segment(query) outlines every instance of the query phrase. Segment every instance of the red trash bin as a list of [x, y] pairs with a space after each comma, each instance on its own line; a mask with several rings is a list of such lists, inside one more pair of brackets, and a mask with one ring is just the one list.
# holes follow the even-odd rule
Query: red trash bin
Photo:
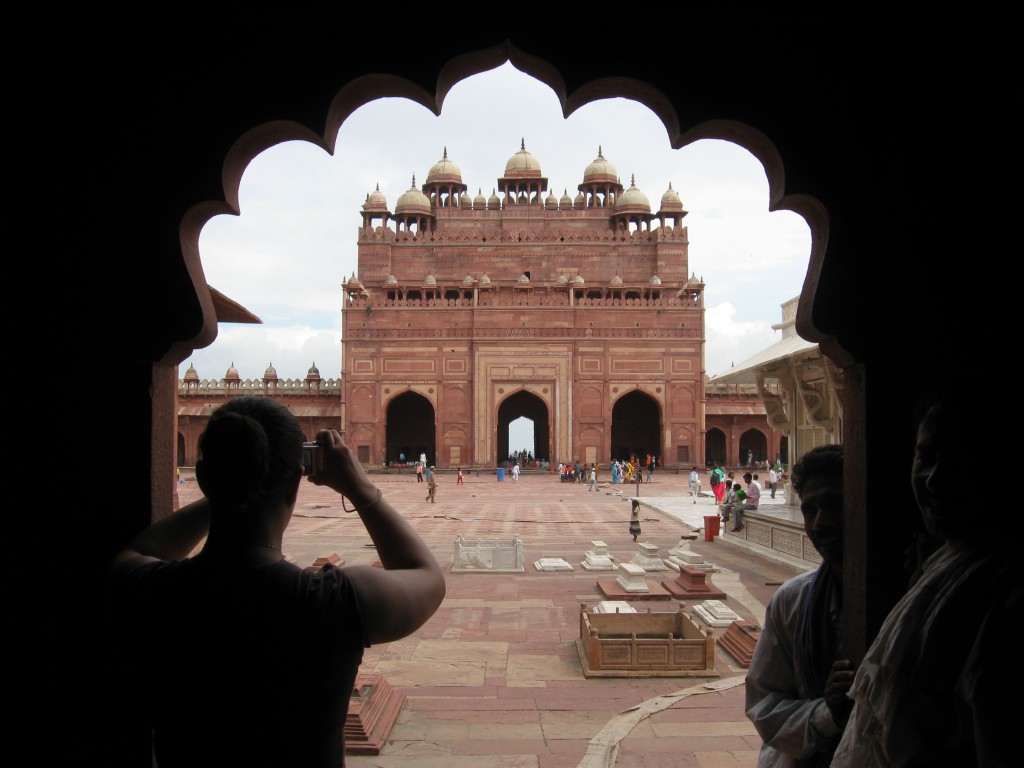
[[715, 536], [720, 535], [720, 520], [719, 516], [716, 515], [712, 516], [704, 516], [705, 530], [705, 542], [712, 542]]

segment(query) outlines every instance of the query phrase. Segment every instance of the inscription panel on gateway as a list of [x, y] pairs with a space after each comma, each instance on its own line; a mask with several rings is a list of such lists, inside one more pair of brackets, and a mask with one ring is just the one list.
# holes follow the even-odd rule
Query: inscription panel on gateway
[[410, 358], [403, 359], [385, 359], [383, 362], [383, 373], [392, 375], [416, 373], [421, 374], [435, 373], [437, 369], [436, 360], [429, 358], [420, 359]]
[[610, 373], [622, 375], [638, 373], [663, 374], [665, 368], [663, 359], [657, 358], [613, 358], [610, 363]]

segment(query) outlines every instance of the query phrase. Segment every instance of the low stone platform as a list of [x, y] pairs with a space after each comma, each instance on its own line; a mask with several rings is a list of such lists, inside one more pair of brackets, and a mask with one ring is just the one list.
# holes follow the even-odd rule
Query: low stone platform
[[734, 658], [741, 667], [749, 667], [756, 644], [761, 634], [761, 629], [755, 622], [747, 620], [738, 620], [731, 623], [723, 634], [717, 638], [717, 643], [721, 646]]
[[694, 613], [706, 624], [713, 627], [727, 627], [735, 621], [741, 619], [738, 614], [719, 600], [707, 600], [702, 603], [693, 606]]
[[325, 565], [330, 564], [336, 567], [342, 567], [346, 562], [339, 556], [337, 552], [328, 552], [322, 554], [315, 559], [312, 564], [306, 567], [306, 571], [316, 572], [323, 568]]
[[344, 729], [346, 754], [362, 754], [379, 755], [382, 748], [387, 742], [390, 733], [406, 700], [406, 695], [392, 688], [382, 674], [371, 673], [357, 675]]
[[664, 589], [673, 597], [677, 599], [694, 600], [725, 599], [726, 593], [706, 583], [707, 572], [699, 568], [688, 565], [681, 565], [678, 577], [674, 580], [664, 579], [661, 583]]
[[649, 580], [645, 581], [647, 592], [626, 591], [616, 580], [608, 579], [597, 579], [597, 587], [606, 600], [630, 600], [634, 601], [641, 600], [667, 600], [672, 598], [671, 593], [655, 582]]

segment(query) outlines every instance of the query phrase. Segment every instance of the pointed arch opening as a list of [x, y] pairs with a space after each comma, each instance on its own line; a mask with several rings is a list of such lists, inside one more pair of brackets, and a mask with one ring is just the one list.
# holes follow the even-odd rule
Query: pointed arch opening
[[662, 431], [660, 408], [655, 400], [645, 393], [635, 390], [624, 395], [617, 400], [612, 409], [611, 449], [612, 459], [628, 460], [632, 455], [644, 460], [649, 453], [652, 457], [662, 458], [660, 438]]
[[428, 466], [436, 463], [436, 422], [434, 406], [427, 398], [415, 392], [405, 392], [392, 399], [386, 409], [386, 436], [385, 455], [388, 461], [399, 461], [399, 456], [404, 455], [407, 461], [414, 462], [425, 456]]
[[534, 457], [538, 460], [549, 461], [551, 449], [550, 442], [551, 429], [549, 409], [546, 403], [539, 397], [525, 390], [521, 390], [501, 401], [498, 411], [496, 445], [497, 449], [496, 461], [500, 464], [508, 459], [510, 453], [509, 434], [510, 424], [522, 417], [533, 423], [533, 435]]
[[714, 467], [720, 464], [724, 466], [728, 460], [727, 455], [727, 445], [725, 433], [720, 429], [716, 428], [712, 428], [706, 431], [705, 450], [705, 466], [710, 467]]
[[768, 459], [768, 442], [764, 433], [756, 429], [750, 429], [741, 434], [739, 445], [740, 454], [739, 461], [743, 466], [753, 466]]

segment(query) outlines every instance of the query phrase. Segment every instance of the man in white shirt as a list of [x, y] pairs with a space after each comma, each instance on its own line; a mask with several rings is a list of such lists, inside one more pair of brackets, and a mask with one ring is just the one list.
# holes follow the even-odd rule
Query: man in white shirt
[[763, 740], [756, 768], [823, 768], [829, 765], [854, 703], [847, 695], [854, 678], [853, 663], [844, 657], [841, 643], [843, 515], [843, 459], [840, 445], [822, 445], [807, 452], [793, 468], [793, 484], [800, 498], [805, 531], [823, 559], [818, 569], [796, 576], [779, 587], [766, 608], [764, 624], [746, 675], [746, 713]]
[[746, 497], [743, 504], [734, 506], [732, 510], [734, 514], [732, 531], [737, 532], [743, 528], [742, 517], [744, 511], [757, 509], [759, 504], [761, 489], [755, 478], [751, 473], [748, 472], [743, 475], [743, 479], [746, 484]]
[[774, 466], [769, 469], [769, 482], [771, 493], [770, 497], [773, 499], [775, 498], [776, 488], [778, 480], [778, 474]]

